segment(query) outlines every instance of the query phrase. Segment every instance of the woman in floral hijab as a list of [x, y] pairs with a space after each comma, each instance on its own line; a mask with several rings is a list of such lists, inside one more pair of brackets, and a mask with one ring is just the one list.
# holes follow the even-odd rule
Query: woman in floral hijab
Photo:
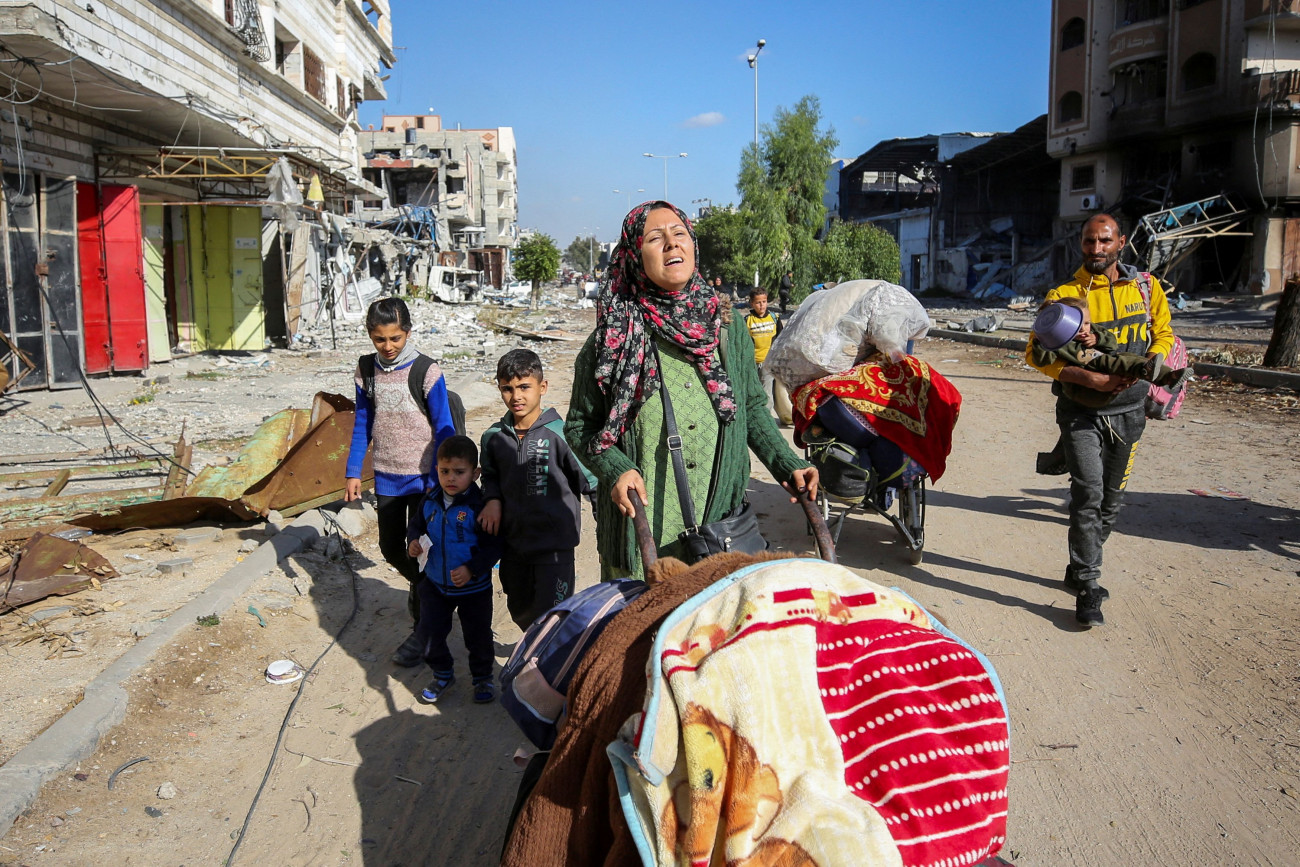
[[597, 305], [597, 326], [578, 356], [565, 436], [577, 456], [598, 477], [597, 542], [605, 578], [640, 572], [630, 527], [631, 505], [627, 492], [634, 489], [647, 505], [652, 530], [663, 555], [673, 555], [683, 522], [667, 447], [661, 388], [668, 388], [682, 441], [690, 491], [698, 522], [710, 524], [742, 508], [749, 476], [750, 449], [791, 492], [806, 487], [816, 494], [817, 473], [792, 451], [769, 414], [759, 379], [752, 340], [742, 322], [725, 317], [722, 302], [696, 271], [698, 249], [693, 227], [684, 213], [666, 201], [652, 201], [637, 206], [626, 216]]

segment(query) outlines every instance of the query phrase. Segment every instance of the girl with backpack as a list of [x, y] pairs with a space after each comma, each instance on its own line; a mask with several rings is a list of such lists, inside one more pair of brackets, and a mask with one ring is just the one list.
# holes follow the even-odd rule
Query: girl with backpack
[[[444, 439], [456, 433], [446, 383], [437, 364], [408, 341], [412, 327], [409, 309], [402, 299], [389, 297], [373, 302], [367, 312], [365, 325], [376, 352], [361, 356], [354, 374], [356, 393], [356, 414], [346, 474], [345, 502], [360, 499], [363, 465], [369, 446], [373, 443], [374, 488], [376, 493], [379, 543], [382, 555], [410, 584], [408, 607], [414, 622], [419, 616], [418, 583], [422, 575], [416, 560], [407, 554], [406, 529], [432, 479], [435, 451]], [[409, 667], [421, 663], [423, 650], [413, 630], [392, 656], [394, 663]]]

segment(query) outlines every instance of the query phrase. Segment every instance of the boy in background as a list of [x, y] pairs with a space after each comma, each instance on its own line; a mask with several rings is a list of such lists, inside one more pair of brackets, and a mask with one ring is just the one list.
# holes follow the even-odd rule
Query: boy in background
[[523, 631], [550, 608], [572, 595], [576, 581], [574, 555], [580, 536], [581, 498], [595, 492], [596, 480], [574, 456], [563, 436], [563, 419], [554, 409], [541, 407], [548, 388], [540, 358], [531, 350], [515, 349], [500, 357], [495, 378], [508, 412], [482, 436], [482, 481], [486, 504], [479, 522], [485, 533], [498, 534], [505, 544], [499, 574], [511, 618]]
[[437, 449], [437, 482], [425, 495], [407, 530], [408, 554], [421, 560], [423, 576], [419, 594], [420, 614], [416, 629], [423, 651], [423, 658], [433, 671], [434, 679], [418, 696], [423, 703], [435, 703], [455, 681], [453, 658], [447, 644], [453, 613], [458, 614], [466, 647], [475, 703], [488, 703], [494, 700], [493, 670], [494, 660], [491, 572], [500, 555], [499, 538], [477, 533], [476, 520], [483, 507], [483, 495], [476, 481], [479, 476], [477, 447], [469, 437], [457, 435], [447, 438]]
[[788, 393], [783, 384], [764, 368], [763, 364], [775, 338], [780, 334], [782, 327], [780, 319], [769, 311], [769, 296], [766, 289], [756, 288], [750, 292], [750, 312], [744, 319], [755, 346], [755, 359], [759, 368], [760, 381], [768, 398], [768, 407], [771, 412], [775, 401], [776, 414], [783, 425], [792, 425], [792, 409]]

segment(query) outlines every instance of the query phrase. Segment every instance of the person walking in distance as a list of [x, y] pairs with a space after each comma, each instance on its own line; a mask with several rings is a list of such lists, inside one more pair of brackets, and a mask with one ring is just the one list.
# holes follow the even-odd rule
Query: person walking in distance
[[[1068, 542], [1069, 562], [1065, 574], [1065, 587], [1076, 596], [1076, 620], [1086, 628], [1103, 624], [1102, 605], [1110, 595], [1100, 583], [1103, 547], [1117, 519], [1126, 486], [1133, 468], [1136, 449], [1145, 427], [1145, 398], [1149, 384], [1129, 375], [1091, 371], [1058, 358], [1046, 365], [1032, 333], [1025, 360], [1055, 381], [1052, 390], [1057, 395], [1056, 418], [1071, 479]], [[1077, 297], [1086, 302], [1092, 329], [1113, 335], [1119, 351], [1166, 359], [1174, 342], [1167, 299], [1158, 279], [1118, 261], [1127, 240], [1115, 218], [1101, 213], [1084, 222], [1081, 234], [1082, 265], [1070, 281], [1048, 292], [1046, 303]], [[1094, 407], [1070, 398], [1063, 385], [1078, 386], [1115, 397], [1109, 401], [1087, 401]], [[1149, 306], [1143, 295], [1143, 283], [1149, 285]]]

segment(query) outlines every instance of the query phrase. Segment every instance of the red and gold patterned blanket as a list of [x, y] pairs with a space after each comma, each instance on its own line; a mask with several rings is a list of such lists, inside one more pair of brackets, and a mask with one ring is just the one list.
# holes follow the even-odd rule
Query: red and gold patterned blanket
[[802, 436], [821, 405], [833, 395], [866, 417], [879, 434], [897, 445], [936, 481], [943, 475], [952, 444], [952, 432], [960, 413], [961, 395], [954, 385], [927, 364], [910, 355], [896, 363], [877, 356], [844, 372], [815, 380], [796, 390], [792, 397], [794, 408], [795, 440], [802, 446]]

